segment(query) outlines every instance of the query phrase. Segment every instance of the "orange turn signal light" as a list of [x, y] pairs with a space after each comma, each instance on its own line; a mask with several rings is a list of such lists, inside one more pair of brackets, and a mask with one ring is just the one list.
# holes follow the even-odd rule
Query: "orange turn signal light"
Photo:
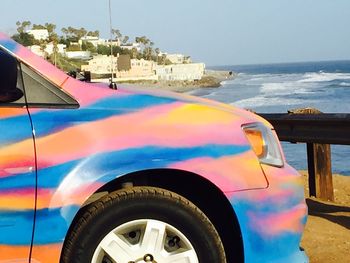
[[266, 150], [265, 144], [262, 132], [258, 130], [249, 129], [245, 129], [244, 131], [248, 140], [250, 143], [252, 147], [253, 151], [254, 151], [258, 158], [264, 157]]

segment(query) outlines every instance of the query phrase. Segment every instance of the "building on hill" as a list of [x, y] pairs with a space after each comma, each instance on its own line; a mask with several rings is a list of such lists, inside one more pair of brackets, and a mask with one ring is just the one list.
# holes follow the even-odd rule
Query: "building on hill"
[[[54, 46], [53, 42], [47, 44], [44, 50], [48, 55], [52, 55], [54, 52], [55, 45]], [[56, 45], [57, 51], [57, 53], [64, 55], [66, 51], [67, 46], [64, 44], [58, 44]]]
[[[117, 57], [113, 56], [113, 68], [114, 76], [119, 80], [127, 81], [128, 80], [151, 79], [156, 80], [157, 78], [155, 74], [156, 66], [155, 62], [142, 59], [141, 60], [135, 59], [130, 59], [130, 55], [120, 55]], [[88, 65], [82, 65], [81, 70], [91, 72], [92, 78], [95, 79], [103, 78], [105, 79], [111, 77], [112, 59], [110, 56], [104, 55], [97, 55], [99, 56], [94, 56], [92, 60], [90, 60]]]
[[132, 44], [120, 45], [120, 48], [128, 50], [131, 50], [136, 49], [139, 53], [141, 50], [141, 45], [138, 43], [130, 43]]
[[186, 56], [182, 54], [170, 54], [161, 52], [158, 56], [163, 57], [163, 56], [173, 64], [187, 64], [192, 63], [190, 56]]
[[[96, 47], [99, 45], [108, 46], [110, 46], [111, 45], [111, 41], [107, 39], [103, 39], [98, 37], [88, 36], [83, 36], [78, 42], [78, 43], [80, 46], [84, 43], [82, 42], [89, 42]], [[119, 39], [112, 41], [112, 45], [117, 46], [120, 46], [121, 44]]]
[[35, 54], [43, 58], [46, 58], [47, 57], [45, 52], [42, 48], [41, 46], [37, 45], [31, 45], [33, 46], [28, 46], [28, 49]]
[[[48, 56], [52, 55], [54, 52], [54, 45], [52, 42], [47, 44], [44, 47], [39, 45], [33, 45], [28, 47], [31, 51], [37, 55], [42, 57], [45, 58]], [[58, 44], [56, 45], [57, 49], [57, 53], [62, 54], [60, 55], [65, 55], [66, 51], [66, 45], [64, 44]]]
[[49, 38], [49, 34], [47, 29], [34, 29], [32, 30], [28, 30], [27, 32], [28, 34], [33, 35], [34, 39], [39, 40], [47, 40]]
[[65, 56], [70, 59], [88, 60], [90, 60], [92, 56], [91, 57], [91, 52], [89, 51], [65, 51]]

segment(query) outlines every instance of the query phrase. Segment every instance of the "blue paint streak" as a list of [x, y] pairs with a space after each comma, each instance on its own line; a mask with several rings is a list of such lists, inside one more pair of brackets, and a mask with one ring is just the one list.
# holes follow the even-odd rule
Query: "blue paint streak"
[[[31, 114], [36, 137], [42, 137], [79, 124], [101, 120], [110, 117], [125, 114], [132, 112], [141, 110], [148, 107], [172, 103], [175, 99], [157, 97], [148, 95], [130, 95], [132, 96], [118, 97], [112, 97], [104, 99], [85, 108], [78, 109], [50, 110], [44, 110]], [[0, 137], [0, 146], [4, 146], [31, 138], [32, 134], [30, 121], [27, 114], [26, 114], [0, 120], [1, 127], [6, 127], [1, 130]], [[28, 125], [28, 129], [18, 129], [19, 125]]]
[[46, 209], [38, 210], [36, 216], [36, 226], [34, 238], [34, 243], [38, 245], [42, 245], [63, 242], [64, 240], [70, 224], [76, 214], [80, 208], [79, 206], [73, 206], [67, 206], [54, 209]]
[[35, 188], [35, 174], [31, 172], [29, 173], [21, 174], [9, 176], [10, 177], [0, 178], [0, 195], [2, 191], [6, 191], [7, 192], [10, 190], [17, 190], [31, 188]]
[[64, 129], [73, 126], [88, 122], [91, 122], [111, 117], [138, 111], [148, 107], [172, 103], [175, 99], [158, 97], [147, 95], [129, 95], [131, 96], [115, 97], [111, 97], [103, 99], [94, 104], [88, 106], [88, 107], [77, 109], [53, 110], [46, 110], [31, 114], [36, 136], [41, 137]]
[[[97, 154], [78, 160], [73, 161], [38, 171], [38, 187], [55, 189], [66, 179], [70, 179], [67, 175], [74, 169], [73, 180], [81, 179], [77, 181], [92, 183], [96, 181], [102, 182], [106, 182], [121, 175], [139, 170], [157, 168], [165, 168], [174, 162], [178, 162], [200, 157], [206, 157], [219, 158], [223, 156], [239, 154], [249, 150], [249, 146], [223, 145], [207, 145], [203, 146], [190, 148], [164, 148], [151, 146], [133, 149]], [[43, 209], [37, 211], [35, 244], [51, 244], [63, 241], [70, 224], [79, 208], [78, 206], [68, 206], [63, 208], [51, 209]], [[1, 227], [0, 244], [17, 245], [28, 245], [28, 238], [31, 234], [33, 214], [33, 211], [24, 211], [12, 212], [0, 211], [0, 219], [9, 222], [16, 222], [12, 227]], [[0, 190], [14, 190], [27, 187], [34, 187], [33, 178], [33, 174], [24, 174], [16, 176], [1, 179]]]
[[17, 50], [18, 45], [15, 41], [9, 40], [0, 40], [0, 45], [4, 47], [13, 53]]
[[[72, 170], [76, 168], [76, 176], [85, 176], [90, 178], [101, 177], [102, 182], [106, 182], [113, 179], [117, 176], [141, 170], [160, 168], [165, 168], [169, 166], [173, 163], [201, 157], [206, 157], [217, 158], [244, 153], [250, 149], [249, 146], [225, 145], [207, 145], [203, 146], [188, 148], [173, 148], [149, 146], [145, 147], [122, 150], [122, 151], [109, 152], [92, 155], [85, 158], [42, 169], [38, 171], [38, 188], [57, 188], [64, 179]], [[22, 189], [27, 188], [34, 187], [34, 175], [31, 173], [2, 178], [0, 181], [0, 190]]]
[[[31, 138], [32, 138], [32, 131], [31, 124], [27, 113], [26, 115], [22, 115], [14, 117], [8, 118], [0, 119], [0, 125], [1, 129], [0, 136], [0, 146], [4, 146]], [[21, 128], [21, 127], [25, 127], [26, 128]]]
[[78, 160], [73, 161], [60, 165], [44, 169], [38, 171], [39, 188], [56, 188], [70, 172], [74, 169], [75, 176], [79, 176], [91, 181], [107, 182], [119, 176], [133, 172], [147, 169], [166, 168], [173, 163], [201, 157], [221, 158], [219, 157], [239, 154], [249, 150], [249, 146], [221, 145], [206, 145], [206, 146], [187, 148], [170, 148], [152, 147], [152, 146], [105, 153], [97, 154]]
[[[79, 206], [69, 206], [53, 209], [45, 209], [37, 210], [36, 219], [36, 227], [35, 244], [48, 244], [62, 242], [64, 239], [69, 226], [68, 223], [72, 221], [74, 216], [79, 209]], [[30, 245], [32, 234], [32, 232], [34, 213], [33, 209], [28, 211], [8, 212], [0, 212], [1, 222], [0, 220], [0, 244], [13, 245]], [[8, 225], [5, 226], [6, 221]], [[2, 221], [3, 225], [1, 225]]]
[[27, 211], [18, 211], [14, 212], [10, 211], [0, 211], [0, 244], [11, 245], [25, 245], [29, 246], [31, 242], [33, 226], [34, 216], [34, 210], [29, 210]]
[[[299, 197], [299, 193], [297, 191], [294, 196], [288, 199], [274, 200], [272, 195], [270, 201], [258, 202], [248, 201], [245, 195], [249, 194], [247, 191], [242, 193], [238, 193], [232, 198], [231, 203], [238, 218], [245, 246], [245, 261], [250, 262], [266, 263], [269, 262], [304, 262], [305, 257], [304, 253], [300, 251], [299, 246], [301, 238], [301, 233], [286, 230], [280, 233], [273, 235], [265, 235], [256, 231], [251, 224], [250, 218], [252, 213], [258, 218], [265, 218], [268, 216], [285, 212], [304, 201]], [[305, 217], [301, 218], [301, 222], [305, 222]], [[270, 191], [268, 189], [261, 191]]]

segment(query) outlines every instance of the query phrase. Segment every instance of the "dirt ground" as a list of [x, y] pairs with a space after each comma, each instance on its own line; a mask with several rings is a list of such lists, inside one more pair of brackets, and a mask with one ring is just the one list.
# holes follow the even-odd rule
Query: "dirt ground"
[[[350, 176], [344, 176], [334, 175], [333, 180], [335, 199], [335, 203], [326, 202], [313, 198], [307, 198], [307, 202], [309, 210], [309, 215], [302, 242], [302, 246], [308, 255], [311, 263], [346, 263], [350, 262]], [[307, 185], [307, 177], [305, 172], [303, 172], [305, 180], [305, 185]], [[306, 197], [309, 196], [307, 187], [305, 190]]]

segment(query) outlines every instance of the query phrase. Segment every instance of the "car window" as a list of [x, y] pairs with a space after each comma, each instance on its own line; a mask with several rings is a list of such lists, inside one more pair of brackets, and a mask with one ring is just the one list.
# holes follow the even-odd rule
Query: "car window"
[[20, 66], [16, 59], [14, 59], [11, 55], [4, 51], [0, 49], [0, 58], [1, 56], [0, 65], [0, 107], [25, 107], [26, 104], [25, 101], [23, 83], [22, 78], [20, 72]]
[[75, 108], [79, 107], [78, 102], [62, 90], [47, 80], [25, 64], [21, 63], [21, 70], [23, 78], [23, 82], [25, 90], [27, 101], [29, 107], [62, 108]]

